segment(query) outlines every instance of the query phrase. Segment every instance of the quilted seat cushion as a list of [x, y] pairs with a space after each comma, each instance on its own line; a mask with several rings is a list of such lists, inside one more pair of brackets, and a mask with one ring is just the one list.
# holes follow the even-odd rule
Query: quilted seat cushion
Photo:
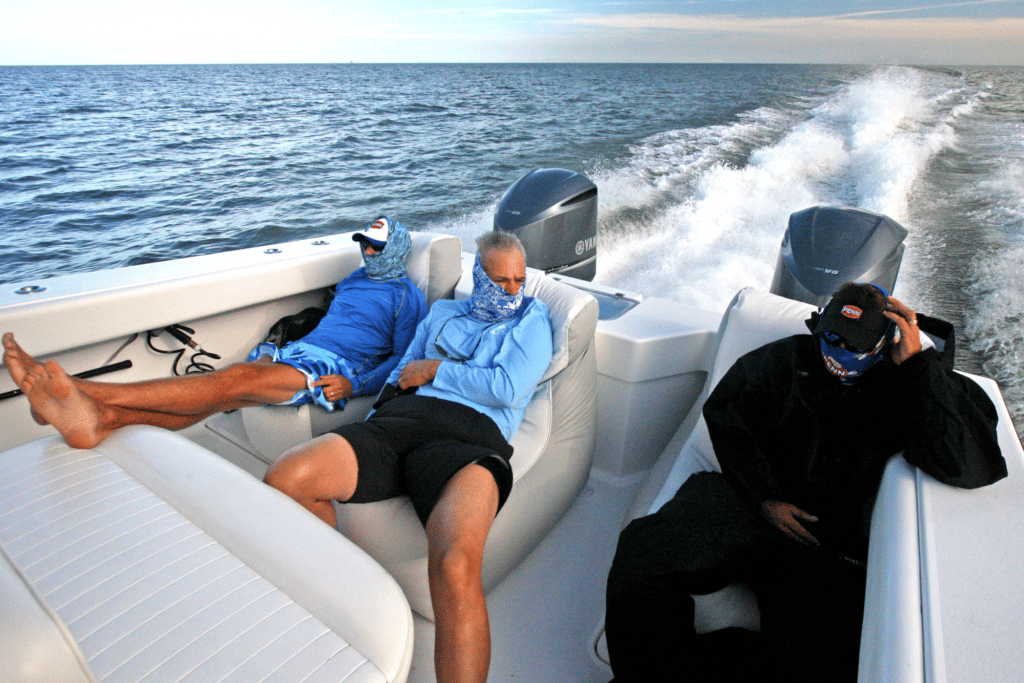
[[[128, 427], [91, 450], [72, 450], [60, 437], [41, 438], [0, 455], [0, 539], [8, 577], [17, 573], [23, 593], [32, 595], [66, 641], [66, 649], [79, 656], [83, 672], [103, 681], [179, 680], [210, 681], [405, 681], [411, 661], [413, 633], [410, 608], [397, 584], [373, 560], [295, 502], [199, 446], [175, 434], [150, 427]], [[5, 609], [0, 641], [26, 639], [26, 628], [41, 621], [40, 610], [21, 610], [19, 619]], [[0, 642], [0, 652], [12, 650]]]

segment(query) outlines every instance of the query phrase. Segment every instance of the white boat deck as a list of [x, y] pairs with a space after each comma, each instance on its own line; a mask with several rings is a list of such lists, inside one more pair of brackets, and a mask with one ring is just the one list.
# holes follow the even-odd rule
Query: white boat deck
[[[499, 683], [608, 682], [612, 673], [596, 650], [603, 619], [606, 576], [625, 516], [650, 506], [662, 487], [693, 421], [678, 429], [702, 387], [716, 352], [719, 315], [648, 297], [622, 318], [600, 321], [597, 334], [597, 437], [593, 468], [582, 492], [549, 534], [488, 596], [492, 641], [491, 681]], [[899, 588], [884, 574], [875, 595], [880, 623], [865, 629], [866, 642], [879, 653], [867, 669], [862, 658], [861, 680], [886, 683], [964, 681], [1009, 682], [1023, 679], [1024, 650], [1018, 646], [1024, 630], [1024, 544], [1019, 543], [1024, 520], [1024, 453], [1000, 401], [1003, 448], [1011, 476], [991, 487], [969, 492], [942, 485], [907, 467], [896, 489], [901, 498], [889, 514], [910, 522], [891, 537], [871, 537], [906, 584]], [[241, 294], [215, 311], [192, 307], [197, 299], [206, 303], [203, 278], [172, 278], [159, 267], [155, 275], [137, 283], [114, 279], [128, 294], [105, 287], [106, 279], [52, 283], [54, 299], [36, 307], [15, 296], [0, 306], [5, 326], [36, 354], [56, 357], [72, 371], [105, 365], [134, 333], [184, 320], [203, 332], [202, 343], [225, 355], [224, 363], [242, 359], [274, 320], [304, 307], [319, 296], [319, 289], [338, 280], [343, 269], [332, 254], [299, 244], [292, 264], [267, 263], [262, 249], [210, 259], [210, 269]], [[259, 480], [269, 462], [246, 449], [247, 437], [228, 420], [218, 416], [181, 432], [187, 439], [217, 454]], [[0, 404], [2, 451], [53, 432], [32, 422], [22, 398]], [[415, 646], [408, 680], [417, 683], [433, 682], [433, 624], [412, 612]], [[134, 368], [110, 379], [124, 381], [167, 376], [167, 357], [148, 352], [138, 343], [131, 349]], [[54, 321], [72, 313], [93, 320], [114, 320], [117, 330], [100, 325], [76, 327], [73, 340], [50, 334]], [[271, 291], [262, 305], [250, 302], [247, 284], [257, 274]], [[273, 276], [298, 270], [317, 275], [315, 283]], [[153, 298], [153, 288], [173, 290], [173, 310], [166, 311], [168, 296]], [[131, 320], [119, 320], [116, 311], [141, 308]], [[0, 392], [10, 387], [6, 373], [0, 377]], [[998, 389], [989, 381], [987, 389], [998, 400]]]

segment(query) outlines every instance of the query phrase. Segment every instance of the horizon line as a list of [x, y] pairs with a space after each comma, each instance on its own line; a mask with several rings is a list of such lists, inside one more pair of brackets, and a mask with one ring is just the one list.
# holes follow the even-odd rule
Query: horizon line
[[475, 65], [486, 66], [534, 66], [541, 65], [616, 66], [645, 65], [682, 66], [690, 65], [753, 66], [864, 66], [868, 67], [899, 66], [918, 68], [943, 68], [998, 67], [1003, 68], [1024, 67], [1024, 63], [914, 63], [898, 61], [826, 62], [803, 61], [797, 62], [726, 61], [716, 60], [712, 61], [540, 61], [446, 61], [372, 62], [351, 61], [345, 62], [329, 61], [319, 62], [303, 61], [287, 62], [147, 62], [131, 63], [125, 62], [48, 64], [44, 63], [28, 64], [0, 64], [0, 68], [62, 68], [85, 67], [149, 67], [172, 66], [471, 66]]

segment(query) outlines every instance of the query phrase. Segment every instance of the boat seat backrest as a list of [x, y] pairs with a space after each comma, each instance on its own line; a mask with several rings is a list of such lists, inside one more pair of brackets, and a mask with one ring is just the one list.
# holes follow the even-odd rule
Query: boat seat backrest
[[[509, 499], [495, 520], [488, 537], [483, 566], [484, 592], [491, 590], [530, 553], [569, 508], [587, 481], [593, 456], [596, 427], [596, 353], [593, 342], [598, 316], [598, 302], [589, 294], [531, 270], [525, 293], [543, 300], [551, 312], [553, 357], [525, 412], [523, 422], [511, 441], [514, 451], [511, 461], [514, 483]], [[427, 538], [407, 496], [374, 503], [338, 506], [338, 529], [375, 558], [400, 583], [414, 610], [428, 619], [434, 618], [427, 580]]]
[[[288, 449], [346, 423], [363, 420], [371, 408], [374, 397], [366, 396], [350, 399], [344, 411], [329, 412], [319, 406], [308, 404], [296, 407], [265, 406], [245, 408], [239, 411], [247, 441], [261, 458], [269, 463]], [[412, 250], [406, 269], [408, 277], [424, 294], [428, 305], [439, 299], [453, 298], [454, 289], [461, 276], [461, 241], [456, 237], [433, 233], [411, 232]], [[351, 261], [351, 272], [362, 265], [358, 244], [354, 243], [342, 256]]]
[[[810, 333], [804, 322], [817, 307], [750, 288], [742, 290], [736, 295], [723, 316], [718, 333], [718, 340], [713, 363], [704, 389], [694, 409], [699, 410], [710, 393], [739, 357], [768, 343], [795, 334]], [[667, 502], [691, 474], [700, 471], [721, 471], [714, 452], [703, 415], [701, 415], [689, 437], [685, 442], [665, 482], [650, 508], [645, 513], [654, 512]]]
[[428, 305], [439, 299], [451, 299], [456, 285], [461, 277], [461, 241], [457, 237], [434, 233], [412, 232], [412, 252], [406, 266], [407, 276], [424, 293]]

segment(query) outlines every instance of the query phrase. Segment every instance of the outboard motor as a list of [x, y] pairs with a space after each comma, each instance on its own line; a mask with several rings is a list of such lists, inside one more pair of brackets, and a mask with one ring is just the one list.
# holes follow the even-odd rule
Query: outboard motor
[[909, 231], [886, 216], [854, 208], [830, 207], [813, 207], [792, 214], [782, 244], [770, 293], [821, 306], [825, 305], [833, 291], [847, 281], [874, 283], [892, 293], [905, 249], [904, 240]]
[[508, 189], [498, 205], [494, 220], [494, 230], [514, 233], [522, 241], [527, 254], [529, 266], [550, 273], [556, 273], [591, 281], [596, 273], [597, 186], [591, 181], [579, 173], [561, 169], [535, 169], [519, 179]]

